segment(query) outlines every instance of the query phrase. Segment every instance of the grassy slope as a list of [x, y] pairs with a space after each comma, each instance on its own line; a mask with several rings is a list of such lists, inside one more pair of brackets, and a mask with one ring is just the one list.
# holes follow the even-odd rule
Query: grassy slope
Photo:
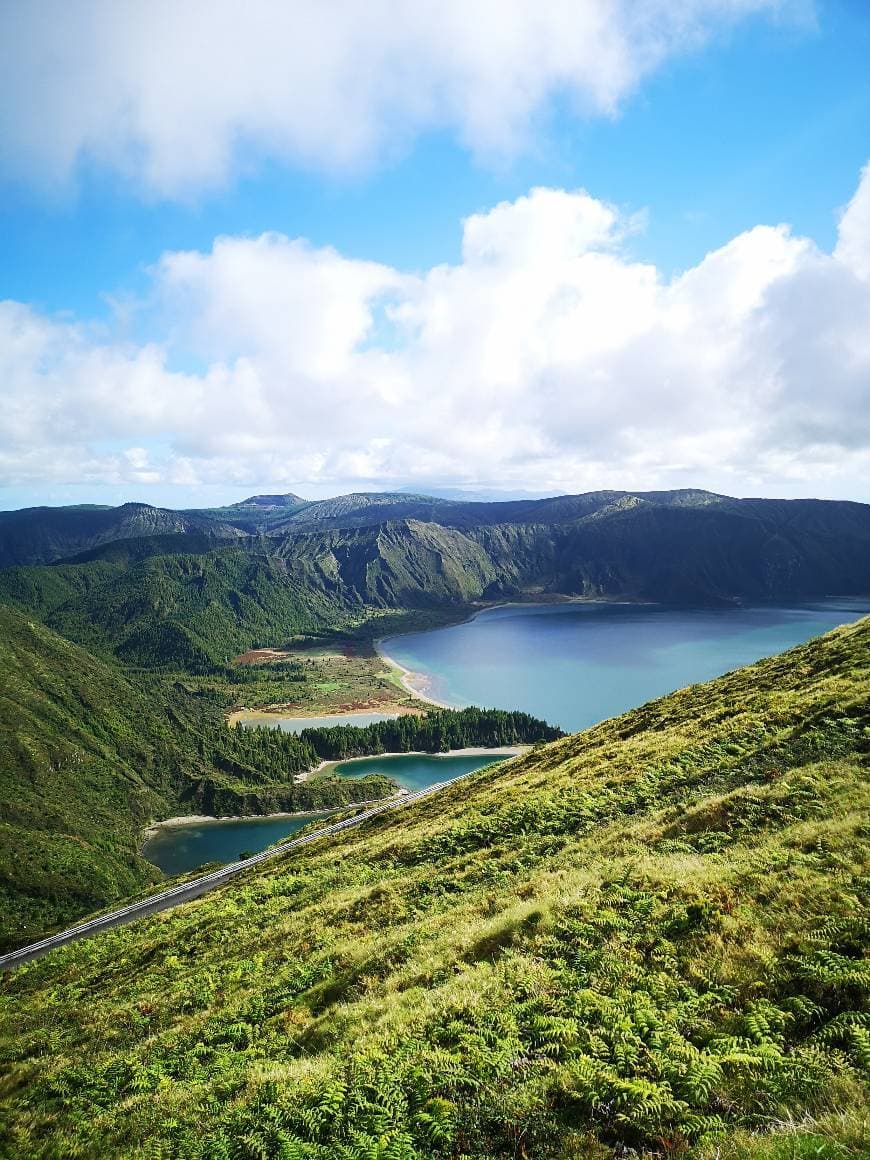
[[[128, 894], [160, 875], [137, 854], [138, 835], [148, 819], [191, 811], [254, 812], [308, 807], [310, 791], [291, 785], [279, 753], [263, 753], [252, 738], [227, 730], [216, 707], [175, 687], [130, 679], [119, 667], [92, 656], [16, 610], [0, 605], [0, 881], [0, 947], [26, 941], [53, 926]], [[318, 789], [324, 803], [347, 801], [348, 782]]]
[[[861, 1073], [868, 1065], [866, 938], [870, 620], [705, 685], [685, 690], [463, 782], [407, 814], [385, 818], [180, 909], [63, 950], [2, 980], [7, 1154], [32, 1156], [335, 1157], [578, 1157], [605, 1154], [616, 1145], [713, 1154], [714, 1141], [724, 1157], [859, 1157], [869, 1149]], [[782, 1127], [794, 1116], [789, 1138], [746, 1135]]]

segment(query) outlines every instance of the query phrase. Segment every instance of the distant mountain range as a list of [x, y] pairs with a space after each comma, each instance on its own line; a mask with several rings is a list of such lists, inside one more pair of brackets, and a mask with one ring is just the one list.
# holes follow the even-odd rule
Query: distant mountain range
[[165, 534], [199, 535], [214, 539], [239, 539], [245, 534], [240, 529], [209, 514], [178, 512], [141, 503], [127, 503], [117, 507], [86, 505], [59, 507], [39, 507], [0, 512], [0, 567], [49, 563], [104, 544], [126, 539]]
[[38, 508], [0, 514], [0, 600], [24, 606], [69, 638], [140, 664], [173, 663], [197, 667], [225, 661], [227, 650], [280, 641], [296, 631], [323, 631], [364, 615], [366, 609], [444, 607], [479, 601], [565, 596], [707, 605], [870, 593], [870, 505], [842, 501], [738, 499], [692, 489], [666, 492], [604, 491], [552, 498], [495, 502], [454, 500], [404, 493], [362, 493], [311, 502], [294, 495], [257, 495], [223, 508], [179, 512], [147, 506]]

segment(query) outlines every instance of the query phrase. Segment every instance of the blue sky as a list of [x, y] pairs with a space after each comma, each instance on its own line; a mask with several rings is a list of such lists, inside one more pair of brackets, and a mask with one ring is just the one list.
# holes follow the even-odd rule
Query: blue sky
[[[45, 30], [19, 18], [4, 40], [19, 59], [15, 111], [27, 124], [32, 150], [10, 115], [0, 121], [0, 296], [19, 310], [9, 325], [31, 362], [6, 372], [16, 394], [0, 460], [0, 505], [141, 498], [167, 503], [221, 502], [262, 487], [326, 494], [349, 487], [448, 486], [549, 490], [693, 483], [746, 493], [833, 494], [870, 499], [864, 480], [866, 447], [831, 416], [808, 413], [809, 385], [785, 378], [773, 391], [769, 371], [736, 403], [743, 446], [726, 418], [698, 432], [698, 419], [727, 403], [729, 368], [700, 369], [699, 399], [688, 403], [667, 355], [656, 405], [674, 408], [660, 457], [651, 455], [643, 434], [662, 443], [660, 427], [646, 411], [638, 322], [630, 318], [604, 354], [588, 343], [569, 349], [546, 313], [515, 356], [526, 378], [490, 364], [455, 320], [436, 357], [419, 337], [431, 323], [438, 267], [448, 266], [455, 318], [479, 319], [478, 333], [498, 342], [488, 307], [495, 291], [463, 266], [463, 220], [517, 204], [534, 188], [587, 193], [619, 214], [580, 254], [554, 248], [548, 301], [597, 296], [589, 253], [603, 253], [635, 287], [652, 265], [663, 288], [760, 224], [791, 226], [789, 254], [762, 239], [744, 263], [764, 300], [741, 305], [741, 353], [730, 374], [750, 364], [764, 307], [805, 300], [810, 290], [784, 292], [784, 273], [802, 287], [811, 274], [797, 239], [810, 239], [824, 256], [836, 251], [840, 216], [853, 200], [870, 153], [870, 7], [861, 0], [749, 4], [748, 14], [724, 21], [715, 2], [689, 33], [657, 30], [671, 45], [652, 66], [643, 54], [614, 80], [578, 51], [569, 68], [596, 71], [574, 91], [512, 55], [508, 64], [543, 94], [530, 102], [532, 127], [498, 124], [499, 91], [487, 91], [487, 37], [469, 44], [467, 68], [485, 78], [455, 95], [434, 63], [432, 90], [457, 106], [449, 117], [423, 113], [407, 124], [375, 108], [373, 142], [335, 144], [341, 163], [332, 165], [329, 142], [337, 124], [328, 86], [311, 98], [316, 141], [300, 147], [297, 121], [286, 133], [279, 124], [286, 92], [279, 87], [267, 132], [244, 103], [202, 115], [186, 75], [178, 78], [178, 118], [203, 116], [201, 139], [226, 131], [233, 143], [230, 160], [189, 167], [168, 123], [156, 121], [130, 146], [118, 121], [88, 121], [94, 103], [82, 100], [81, 125], [44, 78]], [[297, 356], [305, 335], [270, 341], [326, 253], [340, 258], [325, 279], [343, 288], [312, 303], [313, 319], [341, 318], [310, 357]], [[86, 67], [91, 42], [65, 25], [86, 9], [92, 28], [127, 41], [104, 5], [84, 3], [53, 8], [66, 78]], [[441, 428], [465, 412], [486, 414], [478, 443], [466, 437], [456, 455], [417, 420], [428, 407]], [[869, 399], [863, 363], [841, 385], [844, 416]], [[331, 432], [330, 407], [352, 414], [356, 404], [367, 417], [383, 405], [378, 422]], [[309, 241], [304, 261], [284, 244], [243, 247], [264, 233]], [[733, 323], [707, 313], [701, 326], [724, 346], [734, 344]], [[845, 316], [830, 321], [853, 334], [864, 300], [843, 290]], [[174, 83], [143, 66], [141, 89], [119, 101], [149, 103], [149, 85]], [[574, 438], [556, 436], [540, 413], [562, 405]], [[541, 283], [526, 263], [506, 313]], [[624, 405], [619, 415], [602, 403], [601, 379], [615, 384]], [[245, 278], [273, 288], [252, 316]], [[462, 104], [486, 104], [483, 132]], [[412, 74], [399, 90], [411, 105], [418, 99]], [[776, 314], [784, 334], [800, 329], [799, 320]], [[193, 265], [165, 257], [193, 251], [203, 258]], [[232, 254], [216, 255], [218, 237], [233, 239]], [[492, 423], [495, 398], [514, 400]], [[568, 234], [589, 210], [576, 202]], [[239, 447], [224, 438], [235, 414]], [[674, 315], [670, 299], [654, 308], [663, 319]], [[310, 406], [312, 394], [331, 402], [324, 412]], [[565, 263], [584, 258], [583, 280]], [[166, 391], [160, 415], [148, 403]], [[634, 393], [638, 421], [626, 424]], [[172, 395], [186, 400], [174, 419]]]

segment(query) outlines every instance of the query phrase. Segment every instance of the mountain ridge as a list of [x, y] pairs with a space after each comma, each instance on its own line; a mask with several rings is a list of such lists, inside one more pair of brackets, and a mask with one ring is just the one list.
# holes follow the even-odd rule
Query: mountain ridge
[[79, 505], [58, 508], [38, 507], [0, 513], [0, 568], [31, 564], [44, 564], [115, 541], [147, 535], [173, 533], [206, 535], [214, 539], [240, 538], [244, 533], [227, 523], [207, 517], [154, 507], [143, 503], [129, 502], [113, 508]]

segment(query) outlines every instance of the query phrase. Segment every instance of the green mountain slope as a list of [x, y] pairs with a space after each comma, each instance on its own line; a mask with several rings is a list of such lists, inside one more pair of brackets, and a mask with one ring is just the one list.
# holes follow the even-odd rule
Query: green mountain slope
[[465, 527], [408, 519], [370, 526], [271, 535], [272, 549], [302, 583], [372, 605], [416, 607], [475, 599], [541, 593], [654, 600], [669, 603], [703, 603], [794, 598], [870, 591], [870, 507], [843, 505], [843, 512], [792, 509], [776, 505], [759, 510], [723, 503], [659, 503], [624, 496], [564, 523], [530, 524], [512, 522]]
[[7, 1154], [196, 1157], [591, 1158], [629, 1149], [728, 1157], [856, 1158], [867, 1154], [867, 909], [868, 759], [870, 755], [870, 621], [865, 620], [768, 661], [678, 693], [458, 783], [433, 799], [285, 859], [178, 910], [64, 949], [4, 979], [0, 1017], [6, 1076], [2, 1089]]
[[482, 596], [545, 592], [694, 603], [796, 598], [870, 590], [870, 505], [835, 501], [739, 499], [686, 488], [680, 491], [637, 493], [605, 491], [539, 500], [469, 502], [397, 493], [363, 493], [310, 503], [293, 496], [256, 496], [226, 509], [173, 513], [135, 503], [112, 509], [80, 508], [38, 509], [0, 514], [0, 567], [67, 559], [120, 561], [110, 548], [119, 543], [129, 562], [159, 553], [182, 554], [202, 554], [229, 540], [255, 558], [278, 557], [308, 585], [325, 594], [345, 593], [353, 601], [392, 607], [463, 601]]
[[255, 495], [228, 506], [208, 509], [195, 509], [182, 514], [193, 516], [202, 516], [235, 526], [250, 534], [262, 532], [284, 521], [291, 515], [308, 506], [310, 502], [292, 493], [279, 494]]
[[[88, 562], [0, 571], [0, 599], [22, 605], [63, 635], [101, 653], [113, 653], [130, 664], [204, 671], [249, 648], [281, 642], [300, 632], [316, 632], [337, 627], [351, 619], [350, 612], [322, 587], [304, 587], [281, 559], [230, 549], [199, 555], [154, 555], [139, 559], [136, 552], [114, 543]], [[158, 539], [156, 547], [161, 550], [166, 540]], [[150, 546], [151, 540], [131, 542]]]
[[354, 783], [330, 778], [311, 786], [293, 784], [293, 774], [317, 763], [312, 747], [283, 735], [226, 729], [218, 706], [177, 686], [132, 680], [120, 668], [95, 657], [9, 607], [0, 606], [0, 666], [4, 675], [0, 695], [0, 948], [31, 940], [50, 928], [131, 893], [161, 875], [137, 854], [141, 829], [150, 819], [188, 813], [255, 813], [341, 803], [389, 792], [385, 779]]

